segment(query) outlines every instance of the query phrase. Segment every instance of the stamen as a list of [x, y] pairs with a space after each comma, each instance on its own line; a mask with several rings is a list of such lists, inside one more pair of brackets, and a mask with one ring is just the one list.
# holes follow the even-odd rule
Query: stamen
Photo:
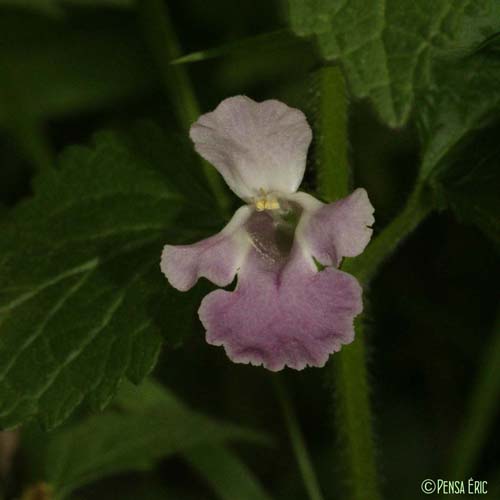
[[276, 210], [280, 209], [280, 204], [277, 198], [273, 196], [268, 195], [264, 190], [265, 189], [259, 188], [260, 197], [253, 200], [257, 211], [261, 212], [265, 210]]
[[265, 210], [266, 208], [266, 200], [262, 199], [260, 199], [255, 202], [256, 210], [260, 212]]
[[281, 208], [277, 199], [271, 199], [265, 201], [265, 209], [270, 210], [275, 210]]

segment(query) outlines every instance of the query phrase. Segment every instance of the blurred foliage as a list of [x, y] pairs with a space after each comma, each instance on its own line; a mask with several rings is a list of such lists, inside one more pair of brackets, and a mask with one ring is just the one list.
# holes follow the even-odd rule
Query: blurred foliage
[[138, 23], [130, 13], [113, 12], [113, 29], [109, 30], [109, 21], [97, 13], [85, 9], [66, 20], [40, 17], [34, 14], [15, 11], [2, 12], [0, 19], [0, 29], [2, 33], [2, 44], [0, 48], [0, 62], [3, 68], [1, 85], [2, 105], [0, 113], [0, 123], [7, 125], [20, 112], [36, 118], [47, 119], [90, 110], [97, 110], [126, 98], [147, 93], [155, 86], [154, 72], [149, 54], [143, 42]]
[[[56, 434], [48, 444], [46, 459], [46, 479], [53, 487], [56, 499], [65, 499], [76, 489], [106, 476], [135, 470], [139, 471], [151, 469], [159, 459], [180, 452], [187, 452], [189, 461], [201, 460], [203, 446], [210, 444], [214, 446], [215, 452], [223, 454], [216, 445], [228, 439], [246, 440], [266, 443], [265, 438], [256, 433], [225, 423], [215, 421], [187, 409], [167, 390], [150, 382], [145, 382], [140, 389], [129, 387], [123, 388], [117, 402], [126, 412], [108, 411], [100, 415], [92, 416]], [[228, 463], [232, 463], [232, 456], [227, 452], [223, 457]]]
[[[305, 499], [306, 495], [272, 388], [272, 376], [259, 368], [229, 364], [221, 350], [206, 346], [195, 310], [210, 285], [202, 283], [185, 295], [171, 289], [157, 267], [164, 242], [191, 242], [214, 232], [223, 225], [191, 145], [180, 127], [172, 91], [163, 91], [171, 60], [159, 61], [148, 44], [148, 28], [140, 14], [144, 0], [0, 0], [0, 405], [2, 428], [22, 424], [20, 444], [0, 493], [8, 500], [50, 481], [56, 498], [93, 499]], [[473, 477], [499, 483], [497, 391], [480, 384], [485, 345], [494, 345], [499, 281], [500, 92], [499, 3], [494, 0], [353, 2], [300, 0], [245, 2], [189, 0], [168, 3], [183, 53], [171, 63], [186, 72], [204, 111], [231, 94], [247, 94], [256, 99], [275, 97], [304, 110], [314, 126], [325, 111], [318, 68], [339, 61], [349, 84], [349, 133], [354, 184], [365, 186], [376, 209], [375, 233], [380, 233], [399, 212], [416, 181], [430, 191], [437, 210], [403, 244], [370, 286], [366, 330], [381, 470], [385, 478], [384, 499], [419, 498], [422, 479], [444, 477], [463, 429], [465, 408], [473, 422], [486, 421], [471, 410], [472, 390], [484, 391], [489, 427], [481, 429], [481, 449], [464, 458]], [[321, 370], [285, 374], [325, 498], [343, 498], [345, 456], [329, 423], [335, 410]], [[310, 192], [318, 189], [313, 171], [320, 156], [313, 142], [304, 185]], [[125, 379], [138, 383], [156, 366], [157, 384], [147, 383], [134, 390]], [[260, 435], [246, 429], [261, 429], [274, 437], [275, 447], [263, 446]], [[226, 446], [229, 439], [239, 442], [236, 448]]]

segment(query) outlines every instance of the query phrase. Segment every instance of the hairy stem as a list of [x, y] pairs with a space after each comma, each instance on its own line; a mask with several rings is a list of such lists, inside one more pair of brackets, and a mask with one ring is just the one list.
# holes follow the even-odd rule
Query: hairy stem
[[310, 500], [323, 500], [318, 481], [313, 468], [310, 456], [306, 447], [305, 441], [303, 436], [286, 387], [280, 375], [273, 377], [275, 388], [285, 421], [290, 438], [293, 450]]
[[339, 440], [344, 447], [348, 471], [346, 482], [350, 490], [351, 499], [369, 498], [373, 500], [381, 499], [380, 493], [374, 444], [368, 376], [366, 361], [366, 353], [365, 340], [363, 334], [363, 318], [359, 316], [355, 322], [356, 334], [356, 341], [343, 348], [333, 363], [333, 374], [336, 386], [336, 410]]
[[348, 194], [350, 186], [350, 171], [348, 159], [347, 114], [347, 98], [343, 75], [339, 67], [335, 66], [326, 66], [319, 71], [319, 111], [316, 122], [317, 158], [317, 176], [318, 190], [321, 197], [329, 202], [344, 197]]
[[[141, 13], [145, 32], [165, 86], [170, 97], [180, 124], [186, 132], [201, 114], [200, 108], [191, 82], [186, 69], [183, 65], [171, 65], [169, 62], [181, 56], [181, 49], [165, 2], [161, 0], [140, 0]], [[212, 166], [201, 159], [204, 174], [213, 193], [223, 213], [228, 216], [230, 201], [228, 193], [220, 176]]]
[[[342, 350], [327, 367], [327, 377], [335, 383], [336, 426], [346, 457], [346, 474], [349, 487], [349, 497], [355, 500], [362, 498], [380, 499], [373, 435], [369, 387], [367, 374], [365, 350], [365, 340], [361, 331], [362, 320], [358, 318], [356, 329], [357, 333], [355, 342]], [[348, 141], [347, 104], [345, 82], [340, 69], [333, 67], [326, 67], [321, 70], [319, 82], [320, 102], [319, 116], [316, 124], [319, 131], [317, 176], [319, 192], [326, 201], [331, 201], [347, 195], [350, 190], [350, 172], [348, 160]]]
[[462, 479], [468, 477], [475, 471], [473, 470], [499, 408], [500, 388], [500, 309], [496, 319], [492, 336], [486, 346], [475, 386], [471, 393], [471, 397], [468, 403], [462, 428], [453, 451], [449, 475], [450, 479]]
[[[348, 483], [350, 483], [352, 499], [365, 498], [376, 500], [381, 498], [377, 476], [377, 466], [374, 447], [368, 372], [366, 365], [366, 349], [363, 328], [363, 316], [359, 316], [355, 321], [356, 339], [352, 344], [344, 347], [336, 357], [334, 365], [335, 369], [337, 393], [337, 417], [341, 441], [345, 444], [349, 467]], [[417, 188], [409, 198], [404, 209], [372, 242], [360, 256], [345, 263], [343, 270], [355, 275], [362, 284], [368, 284], [384, 261], [394, 252], [397, 247], [418, 225], [431, 212], [431, 203], [424, 203], [421, 188]]]

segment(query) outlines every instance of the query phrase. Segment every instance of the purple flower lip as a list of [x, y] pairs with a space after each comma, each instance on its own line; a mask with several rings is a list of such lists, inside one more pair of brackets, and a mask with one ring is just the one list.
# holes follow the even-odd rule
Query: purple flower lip
[[[201, 116], [191, 128], [190, 134], [198, 153], [215, 166], [230, 187], [246, 204], [237, 210], [230, 221], [220, 233], [192, 245], [164, 246], [160, 267], [171, 285], [183, 292], [191, 287], [203, 276], [222, 288], [228, 285], [238, 276], [236, 288], [232, 291], [218, 289], [204, 297], [199, 310], [199, 317], [206, 330], [208, 344], [223, 346], [229, 358], [234, 362], [261, 365], [275, 372], [287, 366], [299, 370], [307, 366], [323, 367], [331, 354], [354, 339], [353, 319], [362, 311], [362, 289], [354, 277], [338, 269], [343, 258], [358, 256], [371, 239], [374, 210], [364, 189], [357, 189], [346, 198], [326, 205], [307, 193], [297, 191], [304, 173], [308, 148], [312, 138], [311, 130], [303, 113], [275, 100], [258, 103], [244, 96], [236, 96], [223, 101], [214, 111]], [[319, 271], [316, 262], [322, 265]]]

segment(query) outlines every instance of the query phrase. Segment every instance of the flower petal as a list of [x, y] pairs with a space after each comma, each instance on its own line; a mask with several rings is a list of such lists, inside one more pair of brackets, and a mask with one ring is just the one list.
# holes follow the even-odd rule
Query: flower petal
[[348, 196], [336, 202], [325, 205], [306, 193], [297, 193], [290, 198], [301, 204], [305, 212], [297, 229], [296, 237], [299, 241], [320, 264], [338, 266], [343, 257], [353, 257], [362, 253], [370, 240], [372, 233], [371, 226], [374, 222], [373, 213], [374, 209], [369, 200], [366, 190], [362, 188], [358, 188]]
[[223, 345], [229, 358], [235, 362], [261, 365], [273, 371], [281, 370], [285, 366], [301, 370], [308, 365], [320, 367], [325, 364], [330, 354], [340, 350], [342, 344], [350, 343], [354, 339], [353, 318], [362, 311], [361, 290], [356, 278], [331, 267], [317, 272], [311, 259], [305, 255], [299, 245], [295, 245], [289, 259], [284, 266], [273, 265], [253, 247], [238, 275], [238, 285], [234, 292], [219, 290], [212, 292], [204, 298], [199, 310], [199, 316], [207, 331], [207, 342], [214, 345]]
[[252, 197], [258, 196], [260, 188], [267, 192], [293, 193], [298, 189], [304, 173], [307, 151], [312, 138], [312, 133], [303, 113], [276, 100], [269, 100], [259, 103], [245, 96], [237, 96], [223, 100], [214, 111], [201, 116], [191, 128], [190, 133], [197, 152], [216, 167], [223, 176], [231, 189], [241, 198], [249, 202]]
[[225, 286], [231, 283], [247, 253], [250, 246], [250, 240], [246, 232], [242, 227], [252, 212], [251, 207], [243, 206], [235, 212], [234, 216], [221, 232], [213, 236], [191, 245], [164, 245], [161, 261], [161, 269], [173, 287], [182, 291], [190, 289], [200, 277], [205, 277], [219, 286]]

